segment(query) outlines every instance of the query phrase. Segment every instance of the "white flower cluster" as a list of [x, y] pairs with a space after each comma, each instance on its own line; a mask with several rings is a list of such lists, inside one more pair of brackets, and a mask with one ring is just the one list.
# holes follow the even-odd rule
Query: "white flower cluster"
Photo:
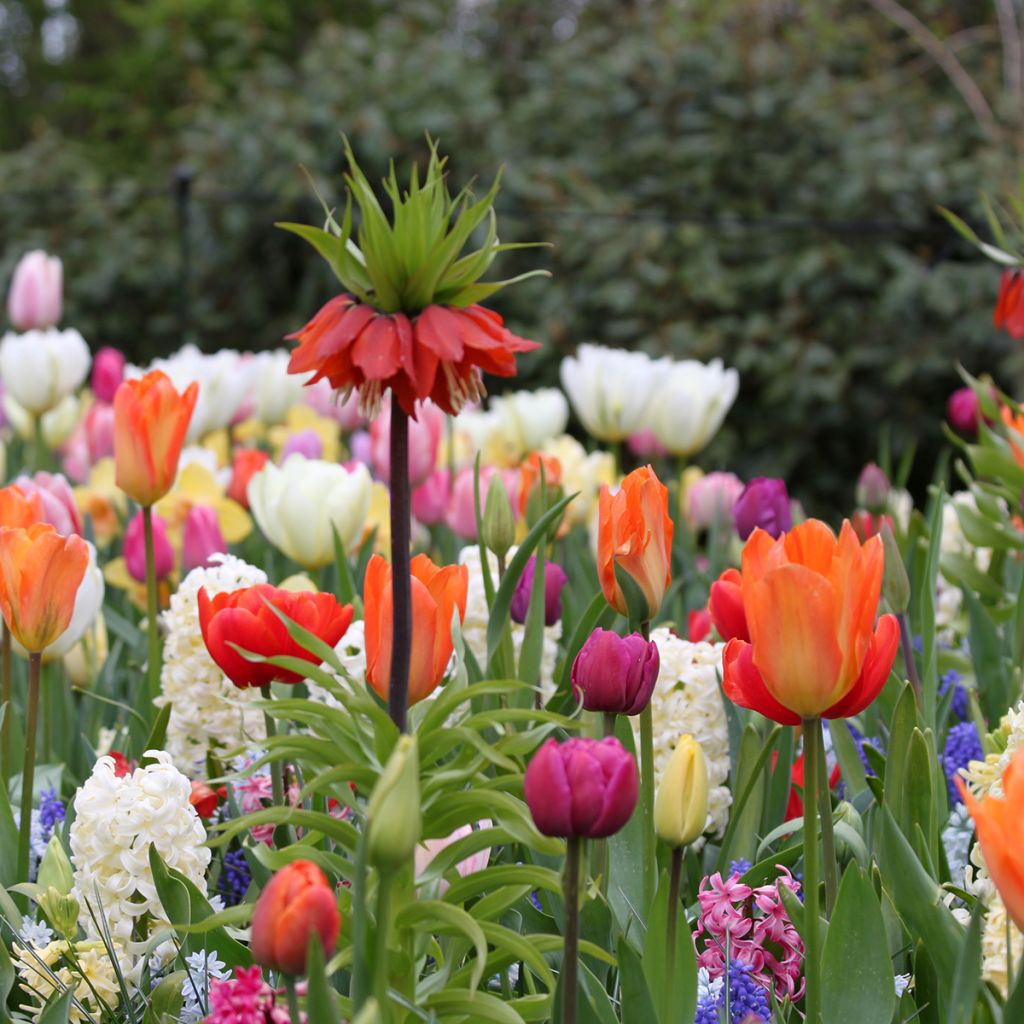
[[232, 555], [213, 555], [213, 566], [194, 568], [182, 581], [161, 619], [166, 633], [161, 674], [162, 695], [153, 702], [158, 706], [172, 704], [165, 745], [175, 764], [184, 771], [191, 772], [204, 763], [209, 751], [221, 756], [252, 740], [259, 743], [265, 736], [262, 712], [246, 706], [259, 698], [259, 690], [236, 688], [224, 675], [207, 652], [199, 625], [197, 595], [201, 587], [211, 595], [267, 582], [266, 573]]
[[[459, 563], [468, 567], [468, 584], [466, 610], [462, 631], [464, 642], [471, 651], [481, 670], [486, 672], [487, 647], [487, 631], [490, 614], [484, 584], [479, 545], [471, 545], [462, 549], [459, 555]], [[541, 660], [540, 683], [542, 697], [545, 701], [553, 695], [555, 688], [554, 674], [558, 656], [558, 646], [562, 633], [562, 626], [560, 621], [551, 626], [545, 626]], [[518, 660], [525, 634], [525, 625], [511, 622], [511, 632], [515, 655]], [[488, 560], [492, 579], [496, 588], [498, 584], [498, 566], [496, 557], [488, 551]], [[509, 550], [508, 557], [512, 557], [518, 549], [514, 547]]]
[[190, 801], [191, 783], [172, 763], [166, 751], [148, 751], [149, 764], [119, 778], [115, 773], [115, 760], [102, 756], [74, 799], [75, 818], [70, 829], [71, 860], [74, 868], [74, 894], [82, 906], [80, 922], [89, 935], [99, 937], [87, 905], [91, 905], [95, 915], [104, 914], [114, 941], [135, 950], [134, 941], [145, 937], [132, 935], [137, 921], [145, 914], [153, 921], [166, 920], [153, 880], [149, 859], [149, 847], [154, 846], [166, 864], [184, 875], [206, 894], [205, 874], [211, 858], [204, 827]]
[[[366, 678], [365, 629], [363, 619], [352, 622], [344, 635], [334, 649], [345, 672], [345, 676], [332, 673], [339, 683], [344, 686], [364, 686]], [[332, 707], [341, 707], [341, 703], [329, 692], [312, 679], [306, 679], [306, 685], [310, 698], [315, 701]], [[329, 671], [328, 666], [322, 664], [321, 668]]]
[[183, 982], [182, 991], [183, 1004], [178, 1019], [179, 1024], [196, 1024], [209, 1014], [209, 990], [211, 980], [226, 980], [231, 973], [215, 952], [208, 952], [204, 950], [189, 954], [185, 959], [187, 975]]
[[[660, 778], [680, 738], [688, 733], [701, 744], [707, 761], [709, 780], [709, 815], [705, 830], [721, 837], [727, 825], [732, 796], [727, 784], [730, 767], [728, 728], [725, 710], [718, 684], [725, 644], [694, 643], [681, 639], [664, 626], [652, 631], [651, 638], [657, 645], [660, 657], [659, 675], [651, 701], [656, 779]], [[639, 737], [638, 717], [632, 719], [635, 734]]]

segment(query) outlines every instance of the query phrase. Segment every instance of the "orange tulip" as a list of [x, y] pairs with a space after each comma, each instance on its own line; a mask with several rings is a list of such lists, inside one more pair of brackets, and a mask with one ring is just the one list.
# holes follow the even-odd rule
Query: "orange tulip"
[[168, 377], [162, 371], [152, 371], [139, 380], [125, 380], [118, 388], [114, 400], [115, 421], [114, 452], [117, 486], [142, 506], [151, 506], [170, 491], [176, 476], [180, 454], [198, 394], [198, 383], [192, 382], [183, 394], [179, 394]]
[[882, 540], [877, 534], [862, 544], [848, 521], [843, 524], [838, 540], [826, 524], [810, 519], [776, 539], [757, 528], [743, 550], [740, 589], [750, 642], [734, 636], [724, 650], [723, 688], [732, 701], [787, 725], [818, 716], [829, 718], [849, 717], [860, 712], [877, 696], [892, 667], [900, 632], [895, 616], [886, 614], [876, 621], [884, 564]]
[[[460, 621], [465, 617], [469, 573], [465, 566], [437, 566], [425, 555], [419, 555], [411, 561], [412, 625], [413, 636], [408, 697], [410, 705], [424, 699], [437, 687], [443, 677], [452, 654], [451, 624], [453, 612], [457, 609]], [[391, 565], [379, 555], [373, 555], [367, 566], [364, 589], [365, 617], [365, 644], [368, 682], [383, 700], [388, 698], [392, 653], [393, 607]]]
[[1024, 466], [1024, 415], [1015, 413], [1010, 407], [1003, 405], [999, 408], [1003, 423], [1007, 430], [1009, 444], [1013, 455], [1018, 465]]
[[0, 609], [13, 637], [30, 653], [39, 653], [59, 638], [70, 624], [78, 589], [84, 577], [89, 560], [88, 545], [79, 535], [61, 537], [50, 524], [37, 523], [27, 528], [0, 528]]
[[599, 503], [598, 572], [602, 589], [608, 603], [621, 614], [628, 616], [629, 612], [625, 596], [616, 579], [616, 564], [635, 581], [647, 600], [647, 618], [653, 618], [659, 609], [671, 579], [671, 550], [674, 526], [668, 512], [668, 492], [649, 465], [637, 469], [624, 478], [619, 490], [613, 494], [609, 486], [602, 487]]
[[1018, 929], [1024, 930], [1024, 845], [1021, 841], [1021, 822], [1024, 817], [1024, 751], [1018, 751], [1004, 771], [1002, 779], [1003, 798], [990, 794], [977, 801], [960, 778], [955, 779], [962, 797], [975, 823], [977, 836], [988, 872], [996, 887], [1010, 917]]
[[519, 515], [525, 516], [529, 499], [535, 487], [539, 487], [541, 476], [541, 466], [543, 466], [545, 485], [549, 491], [561, 485], [562, 467], [560, 462], [555, 456], [537, 451], [533, 451], [526, 457], [520, 468], [519, 501]]
[[36, 523], [42, 522], [44, 518], [44, 511], [41, 497], [38, 491], [27, 493], [14, 484], [0, 488], [0, 527], [15, 528], [26, 528]]

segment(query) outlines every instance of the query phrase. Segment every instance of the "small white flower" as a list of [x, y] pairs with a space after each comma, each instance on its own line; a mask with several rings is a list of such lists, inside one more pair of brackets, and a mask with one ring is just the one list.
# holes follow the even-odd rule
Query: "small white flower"
[[231, 974], [215, 952], [204, 951], [193, 952], [185, 958], [187, 977], [183, 983], [182, 992], [183, 1005], [179, 1018], [180, 1024], [198, 1024], [208, 1013], [208, 1003], [210, 980], [225, 980]]
[[895, 975], [894, 980], [895, 993], [897, 998], [901, 998], [908, 989], [912, 987], [912, 977], [909, 973]]
[[54, 932], [43, 922], [24, 920], [19, 935], [24, 943], [41, 948], [46, 946], [54, 939]]

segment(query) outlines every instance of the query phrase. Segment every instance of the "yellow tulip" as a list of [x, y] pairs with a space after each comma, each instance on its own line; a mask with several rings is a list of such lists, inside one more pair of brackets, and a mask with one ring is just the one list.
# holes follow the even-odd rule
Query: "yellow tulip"
[[707, 820], [708, 808], [708, 773], [706, 760], [701, 744], [689, 735], [684, 735], [679, 741], [663, 773], [656, 797], [654, 812], [655, 830], [660, 838], [673, 847], [682, 847], [691, 843], [702, 834]]

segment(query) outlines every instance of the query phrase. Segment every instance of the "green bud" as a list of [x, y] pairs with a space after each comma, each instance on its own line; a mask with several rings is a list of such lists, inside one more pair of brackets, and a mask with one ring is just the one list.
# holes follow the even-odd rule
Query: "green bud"
[[70, 892], [73, 886], [73, 869], [62, 843], [57, 835], [52, 835], [49, 841], [40, 864], [36, 882], [42, 889], [53, 888], [61, 895], [65, 895]]
[[399, 739], [370, 796], [367, 808], [367, 851], [370, 862], [383, 873], [392, 873], [411, 861], [421, 835], [422, 826], [421, 815], [418, 748], [414, 736], [403, 735]]
[[486, 547], [501, 559], [505, 556], [515, 540], [515, 523], [513, 513], [506, 488], [496, 473], [491, 478], [486, 497], [485, 506], [482, 522], [482, 538]]
[[837, 824], [841, 822], [847, 824], [863, 837], [863, 822], [860, 814], [852, 803], [844, 800], [839, 802], [836, 809], [836, 815], [835, 820]]
[[900, 614], [906, 611], [910, 600], [910, 585], [902, 555], [888, 522], [883, 522], [880, 533], [882, 538], [884, 551], [884, 570], [882, 586], [883, 595], [893, 612]]
[[72, 939], [77, 935], [80, 906], [78, 901], [73, 896], [60, 893], [52, 884], [38, 899], [38, 904], [56, 931], [66, 938]]

